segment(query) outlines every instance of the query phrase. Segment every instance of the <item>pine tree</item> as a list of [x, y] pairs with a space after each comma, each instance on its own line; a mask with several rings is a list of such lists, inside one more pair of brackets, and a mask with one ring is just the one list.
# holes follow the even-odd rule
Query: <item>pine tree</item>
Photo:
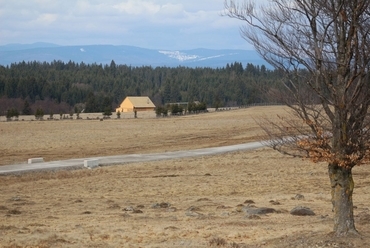
[[22, 112], [23, 115], [29, 115], [31, 114], [31, 110], [29, 102], [26, 100], [24, 102], [24, 106]]

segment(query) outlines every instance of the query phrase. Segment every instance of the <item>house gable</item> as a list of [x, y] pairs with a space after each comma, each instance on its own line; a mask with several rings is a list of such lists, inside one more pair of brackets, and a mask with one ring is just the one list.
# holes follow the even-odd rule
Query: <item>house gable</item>
[[133, 97], [129, 96], [128, 98], [127, 96], [118, 108], [116, 108], [116, 112], [120, 111], [121, 112], [125, 112], [144, 111], [153, 111], [156, 107], [150, 99], [149, 97]]

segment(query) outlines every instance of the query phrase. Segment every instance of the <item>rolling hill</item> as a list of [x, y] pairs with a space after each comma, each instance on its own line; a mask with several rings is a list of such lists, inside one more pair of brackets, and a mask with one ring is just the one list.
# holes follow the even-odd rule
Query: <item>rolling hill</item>
[[48, 62], [59, 60], [64, 62], [73, 61], [77, 63], [83, 62], [86, 64], [98, 63], [96, 64], [110, 64], [113, 59], [116, 64], [123, 64], [135, 66], [151, 66], [155, 67], [159, 66], [178, 67], [176, 66], [197, 67], [210, 67], [212, 68], [223, 67], [228, 63], [240, 62], [244, 64], [250, 63], [256, 65], [268, 65], [254, 50], [238, 50], [226, 49], [222, 50], [208, 49], [179, 50], [149, 49], [132, 46], [94, 45], [64, 46], [48, 43], [35, 43], [33, 44], [12, 44], [0, 46], [0, 65], [6, 66], [12, 63], [27, 62], [31, 61]]

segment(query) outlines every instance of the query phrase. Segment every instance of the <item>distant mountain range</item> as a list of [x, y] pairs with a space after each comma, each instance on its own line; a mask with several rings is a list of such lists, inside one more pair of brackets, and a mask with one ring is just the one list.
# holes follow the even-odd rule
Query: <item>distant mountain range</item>
[[50, 62], [55, 60], [59, 60], [64, 62], [73, 61], [77, 63], [83, 62], [86, 64], [98, 63], [96, 64], [110, 64], [113, 59], [116, 64], [123, 64], [135, 66], [150, 66], [154, 67], [161, 66], [174, 67], [178, 66], [195, 67], [205, 67], [218, 68], [225, 67], [227, 63], [241, 62], [244, 66], [248, 63], [255, 65], [268, 65], [254, 50], [239, 50], [225, 49], [221, 50], [209, 49], [203, 49], [183, 50], [179, 51], [160, 49], [162, 50], [148, 49], [132, 46], [95, 45], [61, 46], [49, 43], [35, 43], [33, 44], [12, 44], [0, 46], [0, 65], [6, 66], [12, 63], [35, 61], [42, 62]]

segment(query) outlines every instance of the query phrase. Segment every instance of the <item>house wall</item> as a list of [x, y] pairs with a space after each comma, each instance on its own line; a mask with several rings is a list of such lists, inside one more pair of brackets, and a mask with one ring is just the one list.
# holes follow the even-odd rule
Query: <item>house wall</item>
[[[116, 108], [116, 112], [118, 112], [118, 111], [122, 113], [127, 112], [134, 112], [134, 109], [132, 108], [124, 108], [118, 107], [120, 108]], [[142, 111], [153, 111], [156, 109], [154, 108], [135, 108], [135, 110], [139, 112]]]
[[116, 108], [116, 112], [118, 112], [118, 111], [122, 113], [125, 112], [133, 112], [133, 109], [132, 108], [128, 109], [129, 108], [124, 108], [118, 107], [120, 108]]
[[153, 111], [156, 109], [154, 108], [135, 108], [135, 110], [139, 112], [140, 111]]
[[154, 111], [155, 107], [135, 107], [131, 101], [127, 98], [121, 103], [121, 104], [117, 109], [116, 107], [116, 112], [120, 111], [121, 113], [124, 112], [134, 112], [134, 110], [139, 111]]
[[120, 111], [121, 112], [133, 112], [133, 106], [131, 102], [126, 98], [121, 104], [119, 107], [120, 108], [116, 108], [116, 112]]

